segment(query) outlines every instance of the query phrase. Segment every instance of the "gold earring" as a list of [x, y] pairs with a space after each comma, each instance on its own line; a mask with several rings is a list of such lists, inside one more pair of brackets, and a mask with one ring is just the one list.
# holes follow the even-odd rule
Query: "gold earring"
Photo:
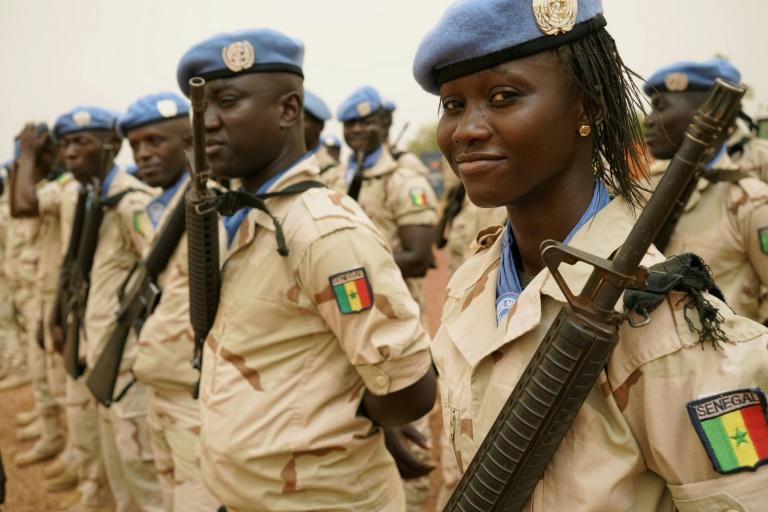
[[579, 129], [579, 135], [583, 137], [587, 137], [591, 132], [591, 128], [589, 124], [583, 124]]

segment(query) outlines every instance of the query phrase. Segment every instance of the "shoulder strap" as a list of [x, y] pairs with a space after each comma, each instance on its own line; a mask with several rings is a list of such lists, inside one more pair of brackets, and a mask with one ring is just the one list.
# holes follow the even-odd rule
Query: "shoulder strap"
[[127, 188], [118, 193], [108, 197], [100, 201], [101, 206], [106, 209], [112, 209], [118, 206], [121, 201], [124, 197], [130, 193], [135, 192], [140, 192], [148, 194], [150, 192], [144, 189], [134, 188]]
[[275, 229], [278, 248], [278, 253], [282, 256], [287, 256], [289, 252], [282, 227], [279, 221], [271, 212], [266, 204], [266, 199], [299, 194], [314, 188], [325, 188], [325, 185], [316, 181], [308, 180], [296, 183], [278, 191], [259, 194], [254, 194], [243, 191], [230, 191], [217, 196], [215, 200], [215, 207], [220, 214], [226, 216], [230, 216], [239, 210], [246, 207], [256, 209], [265, 213], [272, 219]]

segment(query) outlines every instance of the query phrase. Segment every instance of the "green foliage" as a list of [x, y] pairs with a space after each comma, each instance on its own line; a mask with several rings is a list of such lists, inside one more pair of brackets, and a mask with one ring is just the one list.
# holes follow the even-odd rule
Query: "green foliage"
[[407, 150], [419, 155], [426, 153], [439, 151], [439, 150], [436, 140], [436, 133], [437, 123], [431, 123], [420, 127], [419, 127], [417, 132], [407, 145]]

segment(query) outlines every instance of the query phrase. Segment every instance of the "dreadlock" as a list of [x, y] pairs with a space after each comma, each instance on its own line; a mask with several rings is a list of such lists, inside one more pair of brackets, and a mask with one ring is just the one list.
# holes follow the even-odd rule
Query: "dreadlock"
[[585, 93], [587, 114], [594, 134], [593, 139], [592, 159], [595, 175], [604, 181], [613, 191], [635, 207], [642, 203], [641, 188], [632, 177], [631, 169], [633, 164], [637, 166], [646, 165], [646, 158], [639, 145], [642, 140], [641, 124], [637, 112], [644, 112], [642, 96], [633, 78], [641, 79], [639, 75], [626, 66], [619, 55], [614, 39], [605, 29], [601, 28], [582, 38], [555, 50], [560, 60], [571, 73], [575, 86]]

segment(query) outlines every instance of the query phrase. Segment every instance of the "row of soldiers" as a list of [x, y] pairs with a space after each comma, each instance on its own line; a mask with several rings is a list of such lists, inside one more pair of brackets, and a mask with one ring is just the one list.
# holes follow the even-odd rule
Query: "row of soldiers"
[[[51, 491], [78, 486], [74, 510], [99, 510], [114, 502], [118, 510], [215, 510], [223, 503], [230, 510], [404, 510], [420, 510], [430, 491], [425, 474], [430, 471], [427, 414], [434, 406], [434, 375], [420, 315], [426, 306], [420, 284], [431, 265], [438, 203], [419, 159], [388, 144], [392, 110], [371, 86], [356, 90], [340, 105], [337, 114], [353, 156], [342, 166], [321, 142], [322, 124], [332, 116], [320, 98], [302, 89], [303, 46], [296, 40], [269, 29], [217, 35], [192, 47], [178, 64], [179, 87], [188, 96], [190, 77], [207, 77], [206, 152], [209, 166], [227, 185], [210, 185], [222, 198], [241, 188], [265, 202], [266, 208], [239, 208], [220, 217], [221, 290], [216, 320], [205, 341], [201, 376], [191, 365], [195, 339], [190, 321], [187, 241], [182, 234], [155, 284], [162, 294], [121, 355], [113, 396], [98, 406], [87, 384], [124, 309], [121, 299], [136, 267], [168, 230], [188, 188], [191, 137], [188, 103], [173, 93], [144, 95], [119, 116], [98, 107], [78, 107], [58, 117], [51, 134], [31, 123], [20, 133], [20, 153], [8, 177], [5, 269], [22, 323], [37, 407], [22, 435], [40, 434], [39, 442], [15, 461], [22, 465], [61, 455], [49, 469]], [[768, 186], [755, 177], [767, 168], [758, 142], [737, 131], [730, 148], [714, 156], [667, 240], [667, 254], [692, 251], [703, 256], [735, 312], [763, 323], [768, 321]], [[650, 179], [663, 173], [699, 103], [717, 76], [739, 83], [738, 71], [723, 61], [675, 64], [649, 77], [646, 88], [656, 111], [648, 120], [647, 146], [656, 159]], [[81, 268], [89, 290], [80, 310], [67, 313], [82, 317], [79, 342], [84, 375], [65, 375], [60, 351], [74, 340], [62, 332], [68, 325], [56, 320], [62, 258], [84, 247], [72, 248], [79, 205], [86, 218], [98, 209], [102, 215], [89, 268]], [[478, 210], [458, 187], [451, 192], [452, 266], [483, 245], [483, 231], [472, 249], [468, 241], [480, 228], [503, 223], [507, 213], [501, 208]], [[123, 138], [128, 139], [139, 171], [134, 177], [113, 164]], [[445, 442], [445, 482], [455, 483], [462, 456]], [[520, 295], [513, 291], [497, 314], [503, 319]], [[68, 439], [64, 440], [58, 404], [64, 404]], [[461, 435], [471, 434], [471, 423], [461, 422]], [[199, 402], [192, 396], [199, 384]]]

